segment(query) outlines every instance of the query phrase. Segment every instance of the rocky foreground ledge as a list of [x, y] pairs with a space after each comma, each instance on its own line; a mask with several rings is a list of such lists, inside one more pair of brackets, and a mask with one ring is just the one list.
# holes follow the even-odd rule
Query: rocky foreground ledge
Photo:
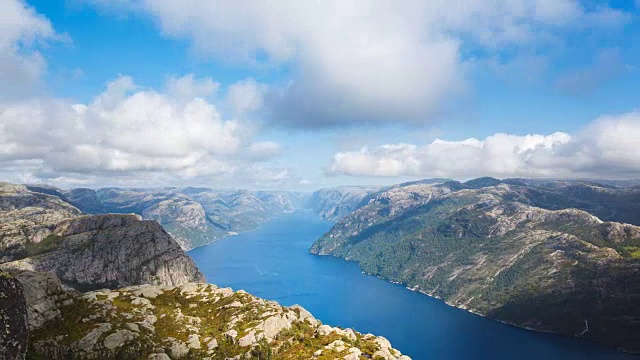
[[400, 359], [411, 359], [394, 349], [386, 338], [323, 325], [301, 306], [284, 307], [275, 302], [257, 298], [241, 290], [235, 292], [229, 288], [220, 288], [210, 284], [188, 283], [176, 287], [147, 285], [135, 286], [114, 290], [101, 290], [84, 293], [61, 292], [56, 298], [57, 316], [30, 333], [28, 358], [72, 358], [199, 359]]

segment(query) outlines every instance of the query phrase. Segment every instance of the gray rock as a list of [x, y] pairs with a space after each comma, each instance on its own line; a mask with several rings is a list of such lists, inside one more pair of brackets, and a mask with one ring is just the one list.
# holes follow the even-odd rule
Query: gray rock
[[210, 350], [214, 349], [218, 347], [218, 343], [216, 339], [214, 338], [207, 342], [207, 348]]
[[237, 331], [232, 329], [222, 334], [230, 340], [234, 342], [238, 334]]
[[101, 336], [105, 333], [111, 330], [112, 326], [110, 323], [104, 323], [100, 324], [90, 332], [77, 342], [77, 348], [84, 351], [90, 351], [94, 347]]
[[185, 356], [189, 353], [189, 347], [185, 343], [175, 339], [171, 338], [170, 337], [171, 346], [170, 344], [169, 352], [172, 358], [181, 358]]
[[199, 335], [195, 334], [192, 334], [188, 336], [187, 344], [189, 348], [194, 349], [200, 349], [201, 347]]
[[299, 318], [300, 320], [309, 322], [312, 326], [318, 326], [320, 323], [312, 314], [301, 306], [297, 304], [296, 304], [289, 307], [293, 310], [297, 310], [299, 313]]
[[122, 346], [128, 342], [134, 339], [138, 335], [128, 330], [120, 330], [115, 333], [111, 334], [106, 337], [104, 341], [104, 345], [106, 348], [111, 350]]
[[30, 331], [31, 330], [41, 327], [45, 322], [51, 320], [60, 315], [60, 312], [56, 303], [56, 298], [60, 295], [64, 293], [61, 283], [54, 273], [44, 273], [28, 271], [22, 271], [16, 273], [15, 277], [23, 286], [27, 307]]
[[165, 353], [155, 353], [157, 354], [152, 354], [147, 358], [150, 360], [171, 360], [171, 358]]
[[22, 286], [20, 282], [8, 273], [0, 272], [0, 358], [15, 359], [24, 359], [27, 349], [27, 342], [29, 333], [27, 317], [27, 308]]
[[238, 340], [238, 345], [242, 347], [245, 347], [250, 346], [256, 343], [257, 342], [254, 331], [249, 332], [249, 333]]
[[287, 317], [283, 315], [278, 315], [267, 318], [255, 328], [262, 331], [267, 339], [272, 339], [283, 330], [291, 328], [292, 319]]

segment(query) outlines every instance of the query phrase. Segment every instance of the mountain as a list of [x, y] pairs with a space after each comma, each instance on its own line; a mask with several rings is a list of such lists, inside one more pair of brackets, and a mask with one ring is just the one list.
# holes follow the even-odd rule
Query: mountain
[[33, 192], [22, 186], [2, 183], [0, 187], [0, 221], [1, 231], [0, 246], [2, 263], [0, 267], [6, 270], [25, 270], [54, 273], [68, 286], [80, 289], [108, 287], [112, 288], [144, 283], [163, 285], [176, 285], [193, 281], [204, 281], [204, 277], [167, 232], [156, 221], [142, 221], [138, 215], [83, 215], [79, 210], [64, 202], [56, 196]]
[[321, 189], [314, 192], [307, 203], [307, 207], [311, 209], [323, 219], [328, 220], [335, 221], [353, 211], [367, 195], [380, 189], [380, 187], [366, 186], [347, 186], [340, 187]]
[[83, 188], [64, 190], [42, 185], [30, 185], [27, 187], [33, 191], [57, 196], [62, 200], [89, 214], [106, 214], [110, 213], [123, 214], [137, 214], [148, 220], [154, 220], [161, 224], [166, 231], [170, 233], [183, 249], [187, 250], [204, 245], [228, 235], [253, 230], [274, 216], [284, 212], [290, 212], [301, 206], [304, 200], [304, 195], [297, 193], [273, 191], [215, 190], [207, 188], [174, 188], [140, 189], [106, 188], [95, 190]]
[[321, 189], [314, 192], [308, 200], [306, 206], [323, 219], [332, 221], [336, 221], [360, 207], [367, 204], [373, 198], [383, 192], [399, 187], [411, 185], [443, 183], [451, 179], [434, 178], [432, 179], [426, 179], [399, 184], [384, 187], [380, 186], [345, 186]]
[[[381, 192], [367, 203], [342, 219], [309, 249], [311, 253], [336, 256], [359, 262], [364, 272], [397, 282], [445, 301], [449, 304], [495, 319], [527, 328], [589, 338], [611, 346], [640, 353], [640, 309], [636, 306], [640, 293], [640, 226], [604, 221], [589, 213], [571, 206], [604, 211], [610, 203], [614, 210], [607, 212], [614, 218], [626, 217], [638, 224], [639, 219], [631, 214], [618, 213], [618, 209], [632, 208], [636, 205], [619, 202], [624, 192], [631, 196], [635, 190], [627, 188], [611, 188], [594, 184], [564, 184], [557, 186], [528, 185], [522, 182], [485, 178], [465, 183], [452, 182], [430, 185], [408, 185]], [[593, 192], [600, 195], [589, 199], [582, 190]]]
[[[0, 337], [0, 358], [27, 359], [201, 359], [276, 358], [280, 359], [335, 358], [350, 359], [371, 358], [408, 360], [384, 338], [323, 325], [301, 306], [284, 307], [275, 302], [257, 298], [247, 293], [204, 283], [204, 277], [172, 237], [155, 221], [132, 214], [87, 215], [61, 199], [60, 194], [35, 192], [24, 186], [0, 183], [0, 292], [0, 313], [4, 329]], [[285, 199], [267, 199], [274, 194], [257, 194], [257, 200], [283, 206]], [[252, 199], [240, 194], [237, 201], [247, 201]]]

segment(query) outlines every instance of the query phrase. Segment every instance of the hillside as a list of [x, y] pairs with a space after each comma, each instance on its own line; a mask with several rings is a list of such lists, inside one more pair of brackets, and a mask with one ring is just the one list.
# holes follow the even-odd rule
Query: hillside
[[234, 291], [208, 284], [187, 283], [177, 287], [165, 287], [144, 285], [124, 288], [113, 291], [107, 289], [80, 294], [66, 292], [58, 297], [64, 299], [58, 303], [60, 315], [31, 333], [29, 358], [100, 358], [105, 359], [126, 358], [177, 359], [181, 358], [198, 359], [238, 359], [242, 358], [265, 359], [360, 359], [368, 357], [383, 359], [410, 359], [393, 348], [385, 338], [323, 325], [304, 309], [298, 306], [284, 307], [275, 302], [257, 298], [243, 291]]
[[83, 188], [64, 190], [42, 185], [29, 185], [28, 188], [33, 191], [53, 195], [89, 214], [127, 214], [134, 213], [146, 220], [155, 220], [168, 232], [173, 236], [183, 249], [187, 250], [207, 244], [227, 235], [253, 230], [277, 214], [291, 211], [303, 205], [303, 194], [273, 191], [215, 190], [207, 188], [169, 188], [147, 189], [106, 188], [95, 190]]
[[364, 272], [405, 284], [411, 288], [442, 299], [451, 305], [527, 328], [589, 338], [619, 348], [639, 353], [640, 310], [634, 305], [640, 296], [640, 228], [633, 225], [603, 221], [585, 211], [570, 208], [566, 205], [580, 203], [586, 207], [604, 203], [589, 202], [571, 195], [563, 186], [561, 192], [514, 182], [510, 184], [488, 179], [465, 183], [451, 182], [435, 185], [406, 185], [382, 192], [363, 206], [341, 220], [309, 249], [315, 254], [336, 256], [359, 262]]
[[366, 186], [347, 186], [340, 187], [321, 189], [314, 192], [307, 203], [307, 207], [311, 209], [323, 219], [333, 221], [337, 220], [353, 211], [367, 195], [380, 189], [380, 187]]

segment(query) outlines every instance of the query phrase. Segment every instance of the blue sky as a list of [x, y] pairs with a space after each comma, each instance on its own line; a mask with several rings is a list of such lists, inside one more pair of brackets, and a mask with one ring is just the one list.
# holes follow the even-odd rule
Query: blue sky
[[428, 177], [468, 178], [482, 176], [637, 178], [640, 166], [635, 157], [640, 136], [640, 46], [639, 5], [631, 1], [515, 0], [488, 3], [480, 1], [407, 1], [400, 4], [371, 0], [323, 3], [276, 1], [267, 6], [261, 2], [192, 1], [187, 4], [173, 1], [8, 0], [0, 14], [7, 35], [0, 38], [5, 55], [0, 60], [0, 131], [2, 178], [12, 182], [47, 182], [61, 186], [136, 186], [191, 185], [308, 190], [329, 186], [355, 184], [387, 184]]

